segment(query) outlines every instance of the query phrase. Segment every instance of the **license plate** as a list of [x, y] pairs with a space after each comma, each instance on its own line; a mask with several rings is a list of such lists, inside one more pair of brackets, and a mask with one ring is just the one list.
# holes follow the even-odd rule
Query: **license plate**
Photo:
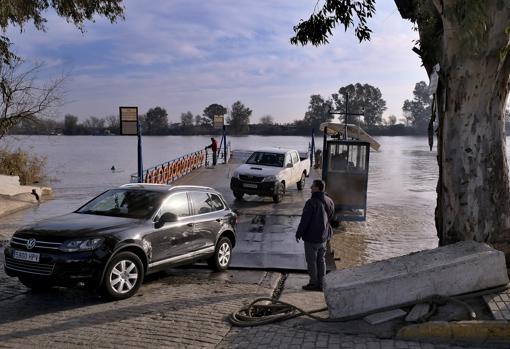
[[15, 259], [34, 262], [39, 262], [40, 254], [38, 253], [36, 253], [21, 251], [14, 250], [13, 257]]
[[248, 188], [252, 188], [256, 189], [257, 187], [257, 185], [255, 184], [244, 183], [243, 186], [244, 187]]

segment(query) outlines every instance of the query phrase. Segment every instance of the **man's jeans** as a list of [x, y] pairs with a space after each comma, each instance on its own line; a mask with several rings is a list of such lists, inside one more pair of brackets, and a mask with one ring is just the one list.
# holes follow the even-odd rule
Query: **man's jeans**
[[217, 152], [215, 151], [212, 152], [213, 160], [213, 166], [216, 166], [217, 162]]
[[319, 243], [312, 243], [304, 241], [305, 255], [309, 274], [310, 278], [310, 284], [322, 287], [323, 279], [325, 275], [326, 271], [326, 265], [325, 258], [326, 246], [327, 242]]

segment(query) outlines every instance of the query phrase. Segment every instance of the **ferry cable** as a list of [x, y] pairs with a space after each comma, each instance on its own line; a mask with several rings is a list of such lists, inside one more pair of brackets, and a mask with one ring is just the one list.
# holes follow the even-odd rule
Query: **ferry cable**
[[257, 298], [248, 305], [229, 315], [228, 321], [233, 325], [240, 327], [258, 326], [288, 320], [302, 316], [306, 316], [315, 320], [323, 322], [343, 322], [362, 318], [368, 315], [372, 314], [404, 307], [410, 307], [420, 303], [427, 303], [431, 304], [431, 310], [415, 322], [426, 322], [437, 311], [438, 307], [447, 303], [453, 303], [465, 308], [470, 320], [474, 320], [477, 316], [472, 307], [462, 300], [469, 298], [481, 296], [489, 294], [501, 292], [507, 289], [509, 285], [505, 285], [457, 296], [449, 296], [435, 295], [419, 300], [404, 303], [394, 306], [387, 307], [361, 314], [332, 319], [314, 315], [314, 314], [327, 311], [327, 307], [306, 311], [294, 305], [274, 298], [266, 297]]

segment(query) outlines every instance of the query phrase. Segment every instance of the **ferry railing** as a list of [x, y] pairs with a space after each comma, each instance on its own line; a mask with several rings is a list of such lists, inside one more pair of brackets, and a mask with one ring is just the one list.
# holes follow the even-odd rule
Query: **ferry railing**
[[[206, 150], [200, 150], [195, 152], [184, 155], [176, 159], [165, 162], [149, 168], [143, 171], [143, 183], [169, 184], [194, 170], [204, 166], [206, 162]], [[138, 182], [137, 174], [131, 174], [131, 182]]]

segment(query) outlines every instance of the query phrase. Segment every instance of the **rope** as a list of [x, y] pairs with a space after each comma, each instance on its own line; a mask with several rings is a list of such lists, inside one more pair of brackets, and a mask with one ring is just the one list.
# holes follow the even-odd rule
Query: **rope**
[[448, 296], [434, 295], [421, 300], [414, 301], [361, 314], [332, 319], [313, 315], [316, 313], [327, 311], [327, 307], [306, 311], [292, 304], [272, 298], [266, 297], [257, 298], [248, 305], [229, 315], [228, 320], [232, 325], [240, 327], [258, 326], [288, 320], [302, 316], [306, 316], [315, 320], [323, 322], [343, 322], [361, 318], [371, 314], [403, 307], [408, 307], [420, 303], [431, 303], [431, 310], [426, 314], [417, 320], [417, 322], [425, 322], [436, 313], [438, 306], [451, 302], [465, 308], [470, 320], [476, 319], [477, 315], [471, 306], [461, 300], [463, 299], [501, 292], [507, 289], [508, 285], [497, 287], [453, 297]]

